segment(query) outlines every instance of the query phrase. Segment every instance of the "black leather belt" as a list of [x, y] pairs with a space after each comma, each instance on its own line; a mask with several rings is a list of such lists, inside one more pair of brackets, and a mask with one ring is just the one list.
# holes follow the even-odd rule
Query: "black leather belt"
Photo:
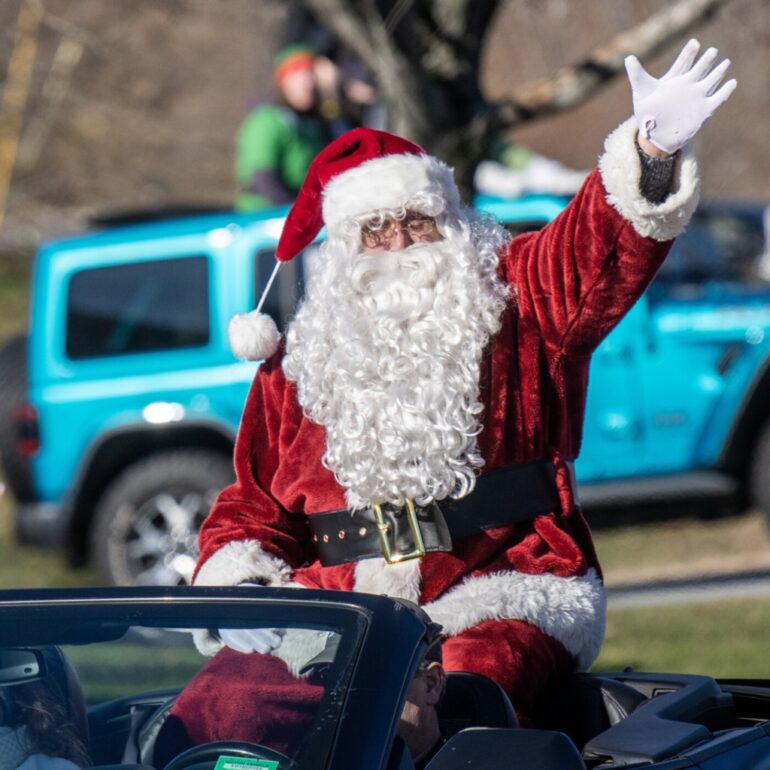
[[376, 557], [384, 558], [389, 563], [395, 563], [438, 551], [452, 551], [452, 540], [475, 534], [483, 530], [506, 526], [560, 509], [560, 500], [555, 481], [555, 470], [551, 462], [544, 461], [516, 465], [485, 473], [478, 477], [475, 489], [470, 495], [458, 500], [446, 499], [421, 507], [408, 500], [402, 508], [385, 504], [354, 511], [343, 509], [310, 515], [308, 519], [321, 564], [329, 566]]

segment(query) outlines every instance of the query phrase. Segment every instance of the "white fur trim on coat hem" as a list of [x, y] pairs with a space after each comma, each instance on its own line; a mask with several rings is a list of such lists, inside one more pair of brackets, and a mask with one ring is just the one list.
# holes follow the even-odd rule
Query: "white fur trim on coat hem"
[[599, 169], [604, 186], [607, 192], [607, 201], [626, 219], [631, 223], [639, 235], [663, 242], [673, 239], [684, 231], [699, 201], [699, 179], [697, 163], [689, 145], [683, 148], [675, 167], [673, 191], [659, 205], [648, 201], [640, 191], [641, 164], [636, 146], [637, 125], [635, 119], [631, 118], [623, 123], [608, 136], [605, 142], [605, 151], [599, 160]]
[[291, 580], [292, 568], [280, 558], [266, 552], [257, 540], [244, 540], [227, 543], [204, 562], [195, 576], [194, 586], [234, 586], [246, 582], [254, 582], [275, 587], [286, 586]]
[[445, 633], [455, 635], [486, 620], [497, 619], [521, 620], [530, 623], [557, 640], [575, 657], [579, 670], [587, 670], [597, 657], [603, 640], [605, 631], [606, 595], [603, 585], [595, 570], [591, 569], [583, 576], [564, 578], [547, 573], [534, 575], [513, 571], [500, 572], [478, 577], [468, 578], [439, 598], [423, 607], [434, 621], [442, 625]]

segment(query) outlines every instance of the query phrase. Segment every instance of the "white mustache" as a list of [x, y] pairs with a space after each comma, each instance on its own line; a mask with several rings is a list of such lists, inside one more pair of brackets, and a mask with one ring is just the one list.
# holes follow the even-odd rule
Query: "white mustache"
[[353, 289], [359, 294], [362, 305], [368, 312], [386, 316], [397, 321], [405, 320], [429, 311], [434, 302], [436, 285], [441, 275], [441, 268], [444, 262], [441, 243], [414, 244], [402, 251], [359, 255], [351, 271], [350, 282]]
[[356, 257], [350, 272], [350, 283], [354, 290], [361, 294], [367, 294], [383, 282], [391, 280], [399, 280], [406, 284], [419, 288], [434, 285], [439, 276], [443, 262], [442, 243], [432, 243], [428, 244], [415, 244], [403, 250], [374, 254], [362, 253]]

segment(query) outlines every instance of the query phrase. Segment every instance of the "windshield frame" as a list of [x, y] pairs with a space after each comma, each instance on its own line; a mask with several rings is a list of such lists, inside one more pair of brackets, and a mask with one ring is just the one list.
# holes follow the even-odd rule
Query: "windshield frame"
[[388, 598], [342, 592], [301, 589], [274, 589], [258, 587], [218, 588], [173, 588], [56, 589], [0, 591], [0, 644], [24, 646], [32, 637], [38, 644], [70, 644], [78, 642], [77, 625], [102, 623], [167, 627], [198, 615], [214, 628], [226, 621], [230, 625], [262, 624], [267, 620], [301, 628], [335, 627], [343, 635], [332, 672], [341, 685], [333, 695], [337, 723], [315, 736], [300, 758], [302, 770], [329, 768], [386, 768], [403, 704], [414, 673], [427, 645], [426, 625], [408, 605]]

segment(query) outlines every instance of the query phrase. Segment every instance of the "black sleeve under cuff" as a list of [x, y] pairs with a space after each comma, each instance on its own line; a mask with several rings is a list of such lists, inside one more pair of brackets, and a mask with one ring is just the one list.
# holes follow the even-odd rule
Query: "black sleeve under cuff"
[[672, 190], [674, 178], [674, 169], [679, 152], [664, 158], [655, 158], [648, 155], [643, 151], [637, 141], [636, 146], [641, 165], [640, 190], [645, 199], [654, 204], [658, 204], [665, 200]]

